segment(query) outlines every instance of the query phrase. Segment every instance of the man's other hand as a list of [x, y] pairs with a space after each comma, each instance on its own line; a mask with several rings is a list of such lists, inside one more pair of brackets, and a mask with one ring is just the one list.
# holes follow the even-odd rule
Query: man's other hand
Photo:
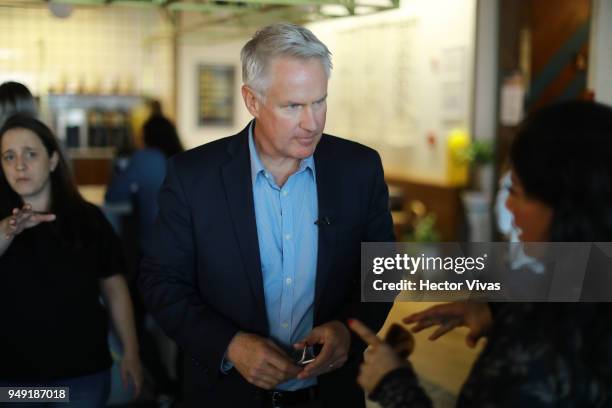
[[294, 346], [297, 350], [308, 345], [313, 345], [318, 344], [322, 345], [322, 349], [313, 362], [307, 365], [297, 377], [299, 379], [304, 379], [317, 376], [334, 370], [341, 367], [347, 361], [351, 338], [350, 333], [347, 327], [342, 323], [338, 321], [331, 321], [314, 328], [302, 341], [295, 344]]
[[272, 340], [250, 333], [238, 333], [229, 344], [227, 352], [227, 357], [242, 376], [250, 383], [267, 390], [274, 389], [277, 385], [295, 377], [300, 372], [300, 368], [294, 364], [284, 351], [277, 346]]

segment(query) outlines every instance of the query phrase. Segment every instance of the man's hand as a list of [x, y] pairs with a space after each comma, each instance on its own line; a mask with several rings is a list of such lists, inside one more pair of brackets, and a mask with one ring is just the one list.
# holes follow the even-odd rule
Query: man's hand
[[411, 314], [402, 320], [405, 324], [417, 323], [412, 329], [413, 332], [418, 332], [426, 328], [437, 325], [440, 326], [429, 337], [430, 341], [438, 338], [457, 327], [464, 326], [468, 328], [469, 332], [466, 338], [466, 344], [471, 348], [475, 347], [479, 339], [487, 335], [492, 325], [493, 320], [490, 308], [487, 303], [481, 302], [454, 302], [434, 306], [417, 313]]
[[273, 341], [250, 333], [237, 333], [230, 343], [227, 350], [227, 357], [237, 370], [248, 382], [261, 388], [269, 390], [274, 389], [277, 385], [295, 377], [300, 372], [300, 368], [294, 364], [284, 351], [277, 346]]
[[340, 367], [347, 361], [351, 339], [349, 330], [345, 325], [338, 321], [331, 321], [314, 328], [302, 341], [293, 345], [297, 349], [303, 348], [308, 345], [322, 344], [322, 350], [312, 363], [308, 364], [297, 377], [299, 379], [304, 379], [317, 376], [331, 371]]
[[23, 230], [34, 227], [42, 222], [50, 222], [55, 220], [55, 214], [48, 214], [38, 213], [33, 211], [30, 204], [26, 204], [20, 209], [14, 208], [11, 215], [0, 221], [0, 229], [3, 234], [5, 239], [11, 239], [20, 234]]
[[349, 323], [351, 329], [361, 337], [369, 346], [364, 355], [364, 361], [361, 366], [359, 375], [357, 380], [359, 385], [365, 390], [368, 395], [373, 391], [384, 376], [388, 373], [398, 368], [405, 366], [406, 362], [394, 351], [390, 345], [378, 338], [376, 334], [358, 320], [352, 319]]

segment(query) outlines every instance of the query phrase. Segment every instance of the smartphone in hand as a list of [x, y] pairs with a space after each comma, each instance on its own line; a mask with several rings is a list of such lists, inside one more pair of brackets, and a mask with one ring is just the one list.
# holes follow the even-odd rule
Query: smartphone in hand
[[301, 367], [303, 367], [312, 362], [320, 352], [321, 346], [319, 345], [307, 345], [302, 349], [297, 351], [296, 356], [296, 364]]

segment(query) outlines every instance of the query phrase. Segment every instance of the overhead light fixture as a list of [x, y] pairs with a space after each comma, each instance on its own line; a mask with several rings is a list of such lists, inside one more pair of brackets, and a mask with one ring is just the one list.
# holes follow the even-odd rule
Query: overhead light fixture
[[64, 19], [70, 17], [73, 11], [73, 7], [71, 4], [61, 3], [52, 0], [48, 3], [48, 7], [52, 15], [58, 18]]
[[333, 17], [341, 17], [349, 15], [349, 11], [345, 6], [338, 4], [325, 4], [320, 7], [320, 13], [326, 16]]
[[392, 1], [388, 0], [358, 0], [358, 6], [367, 6], [381, 8], [389, 8], [393, 7], [393, 5]]
[[378, 11], [377, 7], [360, 5], [355, 7], [355, 15], [365, 15], [374, 13]]

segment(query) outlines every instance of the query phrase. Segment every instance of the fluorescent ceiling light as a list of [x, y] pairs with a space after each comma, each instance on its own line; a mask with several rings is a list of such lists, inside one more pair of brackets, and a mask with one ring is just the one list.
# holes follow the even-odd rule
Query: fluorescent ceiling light
[[325, 4], [327, 5], [322, 5], [320, 8], [320, 12], [325, 15], [328, 16], [337, 17], [350, 15], [346, 7], [342, 5], [338, 4]]
[[360, 5], [355, 7], [355, 14], [358, 15], [363, 15], [375, 13], [377, 10], [377, 8], [370, 6], [364, 6]]
[[391, 0], [357, 0], [355, 5], [362, 6], [367, 6], [384, 8], [393, 7]]
[[13, 60], [17, 59], [17, 53], [14, 49], [6, 48], [0, 48], [0, 61], [6, 61]]

